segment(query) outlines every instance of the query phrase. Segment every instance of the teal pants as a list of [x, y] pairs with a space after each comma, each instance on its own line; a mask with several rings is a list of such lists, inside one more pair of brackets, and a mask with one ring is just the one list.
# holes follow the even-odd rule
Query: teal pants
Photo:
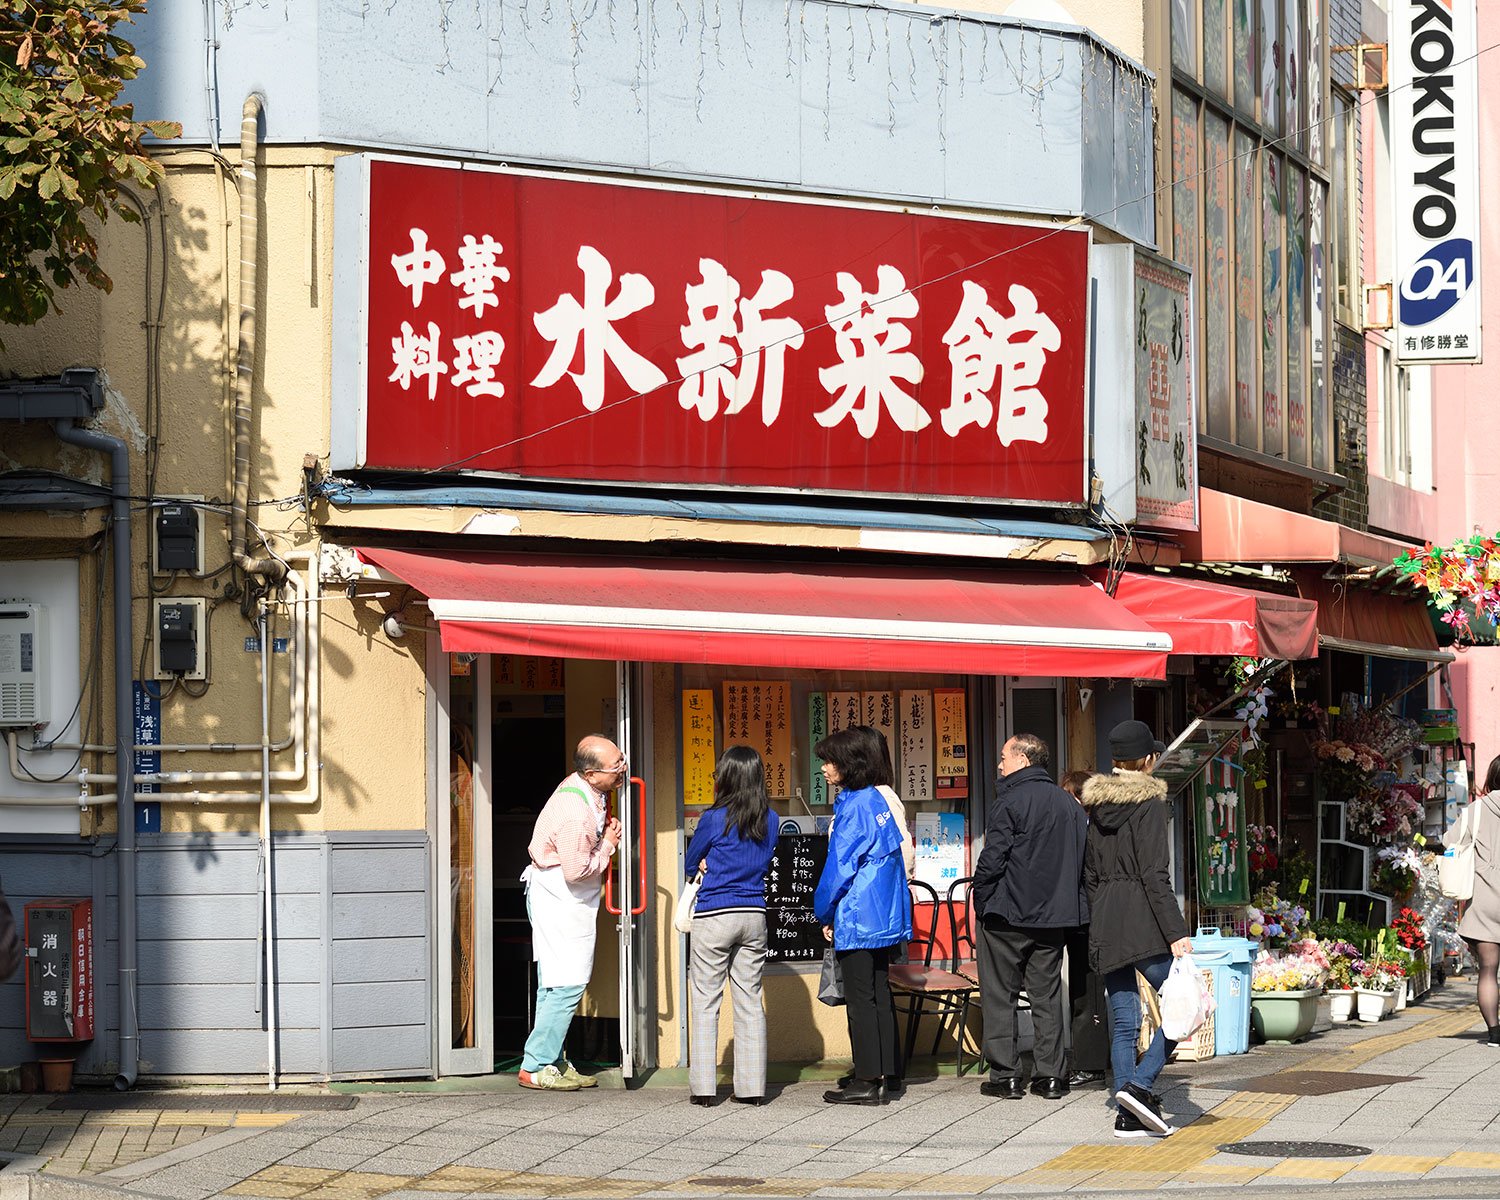
[[539, 987], [537, 991], [534, 1026], [525, 1045], [521, 1069], [533, 1073], [547, 1065], [562, 1065], [564, 1044], [573, 1017], [585, 989], [583, 985], [549, 988]]

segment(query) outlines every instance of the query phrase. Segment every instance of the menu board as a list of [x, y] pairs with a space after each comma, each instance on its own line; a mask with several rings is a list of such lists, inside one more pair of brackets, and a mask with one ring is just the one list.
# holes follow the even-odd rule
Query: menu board
[[898, 762], [896, 696], [891, 691], [862, 692], [863, 724], [876, 728], [884, 736], [893, 766]]
[[897, 785], [902, 798], [909, 803], [931, 801], [934, 795], [933, 697], [929, 690], [900, 691], [900, 751]]
[[778, 838], [766, 884], [768, 947], [768, 958], [773, 961], [819, 961], [828, 945], [812, 908], [814, 894], [827, 859], [828, 838], [817, 834], [784, 834]]
[[941, 796], [966, 797], [969, 791], [968, 780], [967, 735], [965, 691], [961, 688], [941, 688], [933, 691], [935, 731], [935, 762], [936, 788]]
[[821, 768], [821, 761], [816, 757], [815, 748], [828, 733], [828, 708], [826, 694], [816, 691], [808, 696], [808, 746], [810, 752], [807, 756], [808, 768], [808, 783], [807, 802], [811, 807], [827, 806], [829, 802], [829, 788]]
[[768, 792], [772, 798], [787, 799], [793, 794], [791, 758], [790, 689], [786, 682], [724, 681], [724, 737], [726, 747], [737, 744], [750, 746], [762, 755]]
[[861, 693], [857, 691], [835, 691], [827, 693], [828, 709], [828, 732], [832, 733], [863, 723], [863, 711]]
[[682, 710], [683, 795], [685, 806], [710, 806], [714, 799], [714, 772], [716, 764], [713, 699], [713, 691], [709, 689], [684, 689], [682, 693]]

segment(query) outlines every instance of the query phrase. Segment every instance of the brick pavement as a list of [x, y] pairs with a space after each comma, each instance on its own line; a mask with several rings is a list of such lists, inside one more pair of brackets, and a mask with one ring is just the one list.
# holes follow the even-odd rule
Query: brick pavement
[[[1121, 1143], [1110, 1137], [1113, 1115], [1100, 1092], [1077, 1093], [1061, 1102], [988, 1100], [979, 1095], [977, 1078], [916, 1080], [900, 1102], [877, 1109], [832, 1108], [821, 1103], [822, 1081], [788, 1085], [764, 1108], [688, 1106], [682, 1087], [572, 1093], [366, 1094], [352, 1110], [297, 1113], [197, 1112], [51, 1113], [35, 1098], [0, 1098], [0, 1148], [51, 1157], [45, 1171], [185, 1200], [217, 1196], [369, 1200], [436, 1196], [663, 1197], [690, 1195], [846, 1196], [951, 1195], [1334, 1185], [1420, 1181], [1424, 1190], [1483, 1177], [1500, 1191], [1500, 1054], [1476, 1045], [1472, 987], [1460, 985], [1380, 1026], [1334, 1029], [1297, 1048], [1256, 1048], [1250, 1055], [1172, 1066], [1162, 1080], [1165, 1107], [1184, 1128], [1166, 1141]], [[1313, 1096], [1243, 1089], [1255, 1077], [1291, 1069], [1409, 1076], [1409, 1081]], [[1347, 1159], [1248, 1158], [1219, 1152], [1220, 1144], [1240, 1140], [1297, 1139], [1355, 1143], [1370, 1153]]]

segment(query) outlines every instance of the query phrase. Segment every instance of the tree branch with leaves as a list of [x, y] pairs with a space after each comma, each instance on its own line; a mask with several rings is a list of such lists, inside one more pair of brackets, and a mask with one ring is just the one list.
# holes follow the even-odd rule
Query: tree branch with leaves
[[112, 213], [132, 222], [140, 218], [121, 196], [128, 184], [154, 189], [163, 172], [141, 145], [146, 134], [169, 139], [182, 135], [180, 123], [167, 121], [136, 122], [132, 105], [117, 101], [126, 83], [146, 67], [117, 29], [145, 10], [147, 0], [110, 0], [86, 4], [61, 0], [12, 0], [0, 4], [0, 324], [33, 324], [58, 307], [55, 292], [80, 282], [107, 292], [113, 283], [100, 266], [96, 230]]

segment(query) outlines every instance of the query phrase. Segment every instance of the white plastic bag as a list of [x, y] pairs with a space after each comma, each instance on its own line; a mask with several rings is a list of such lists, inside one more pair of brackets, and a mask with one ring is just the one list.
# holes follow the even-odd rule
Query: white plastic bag
[[1214, 1000], [1212, 993], [1205, 985], [1200, 971], [1189, 954], [1174, 959], [1168, 977], [1159, 993], [1162, 1032], [1169, 1041], [1180, 1042], [1189, 1039], [1213, 1012]]

